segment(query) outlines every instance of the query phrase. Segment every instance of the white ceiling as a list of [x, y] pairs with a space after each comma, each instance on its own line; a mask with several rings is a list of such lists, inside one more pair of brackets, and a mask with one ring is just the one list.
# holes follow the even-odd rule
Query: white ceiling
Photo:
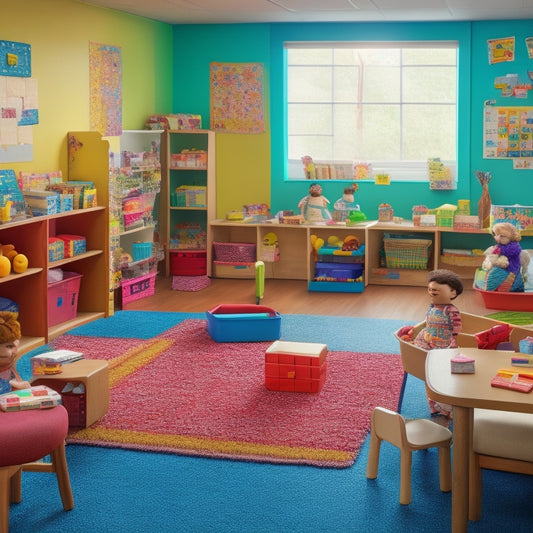
[[321, 22], [346, 21], [350, 22], [391, 21], [449, 21], [503, 19], [533, 19], [533, 0], [80, 0], [84, 3], [105, 7], [172, 24], [193, 24], [275, 22]]

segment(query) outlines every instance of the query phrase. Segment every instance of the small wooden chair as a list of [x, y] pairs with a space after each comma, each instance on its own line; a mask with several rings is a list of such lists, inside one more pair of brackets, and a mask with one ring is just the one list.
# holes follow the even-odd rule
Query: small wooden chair
[[[10, 503], [19, 503], [21, 499], [21, 474], [23, 470], [47, 472], [54, 472], [57, 477], [58, 486], [64, 510], [72, 510], [74, 504], [65, 453], [65, 439], [68, 429], [68, 413], [62, 405], [47, 409], [37, 409], [15, 412], [0, 412], [0, 533], [9, 533], [9, 509]], [[46, 463], [38, 460], [49, 454], [52, 462]]]
[[424, 419], [407, 420], [399, 413], [380, 407], [374, 407], [371, 416], [371, 436], [366, 475], [370, 479], [377, 479], [381, 441], [384, 440], [399, 448], [401, 453], [400, 484], [400, 503], [407, 506], [411, 501], [411, 475], [412, 455], [413, 451], [435, 447], [439, 447], [439, 467], [440, 487], [443, 492], [449, 492], [451, 488], [451, 469], [450, 450], [452, 438], [452, 433], [446, 428], [430, 420]]

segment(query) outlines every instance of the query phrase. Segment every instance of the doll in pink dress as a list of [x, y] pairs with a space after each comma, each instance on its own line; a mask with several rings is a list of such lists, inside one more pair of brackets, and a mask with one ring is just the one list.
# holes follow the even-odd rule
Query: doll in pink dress
[[[431, 301], [426, 316], [426, 324], [413, 341], [414, 344], [426, 350], [452, 348], [457, 348], [457, 336], [460, 332], [462, 324], [460, 310], [451, 302], [463, 292], [463, 282], [457, 274], [449, 270], [440, 269], [430, 272], [428, 276], [428, 291]], [[429, 404], [432, 417], [438, 418], [443, 417], [445, 425], [452, 417], [452, 408], [448, 405], [436, 402], [430, 399]]]

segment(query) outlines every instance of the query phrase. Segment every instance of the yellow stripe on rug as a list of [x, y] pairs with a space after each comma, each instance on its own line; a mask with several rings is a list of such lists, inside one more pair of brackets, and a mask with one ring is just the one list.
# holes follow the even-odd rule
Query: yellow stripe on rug
[[173, 345], [173, 341], [168, 339], [155, 339], [136, 347], [130, 349], [120, 356], [109, 361], [110, 376], [109, 377], [109, 387], [112, 388], [139, 368], [147, 364]]
[[258, 457], [262, 456], [274, 459], [308, 460], [342, 464], [353, 459], [354, 454], [346, 451], [299, 447], [282, 446], [226, 440], [220, 440], [182, 435], [158, 434], [124, 430], [88, 427], [70, 435], [69, 440], [72, 442], [77, 440], [97, 442], [103, 445], [107, 443], [124, 443], [141, 446], [147, 448], [165, 450], [198, 452], [199, 456], [203, 450], [209, 450], [210, 454], [217, 453], [223, 456]]

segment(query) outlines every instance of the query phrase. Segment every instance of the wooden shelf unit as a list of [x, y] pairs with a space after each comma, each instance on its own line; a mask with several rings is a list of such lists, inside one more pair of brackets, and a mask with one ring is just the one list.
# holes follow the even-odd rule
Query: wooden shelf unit
[[[478, 248], [484, 250], [495, 243], [489, 229], [481, 230], [457, 231], [450, 227], [436, 227], [416, 226], [410, 221], [404, 221], [400, 223], [368, 221], [349, 228], [343, 225], [322, 225], [318, 226], [270, 224], [246, 224], [215, 219], [211, 224], [207, 254], [209, 270], [212, 263], [212, 242], [238, 242], [255, 243], [258, 247], [266, 233], [275, 232], [279, 238], [280, 260], [274, 263], [265, 263], [265, 277], [276, 279], [295, 279], [311, 281], [314, 277], [314, 258], [310, 240], [311, 234], [326, 240], [333, 235], [343, 238], [351, 234], [355, 235], [365, 247], [365, 284], [416, 286], [427, 286], [427, 272], [439, 268], [451, 269], [456, 272], [468, 283], [473, 281], [476, 267], [451, 265], [441, 260], [441, 248]], [[409, 236], [415, 234], [432, 241], [426, 269], [389, 269], [382, 266], [381, 253], [383, 246], [383, 238], [386, 233]], [[532, 237], [523, 234], [522, 247], [533, 247]]]
[[[165, 273], [168, 278], [170, 274], [170, 258], [169, 253], [171, 249], [176, 249], [173, 244], [173, 239], [176, 234], [177, 225], [189, 223], [200, 225], [207, 235], [207, 241], [209, 245], [210, 222], [216, 217], [216, 169], [215, 146], [215, 132], [208, 130], [165, 130], [162, 136], [161, 151], [161, 159], [162, 177], [160, 211], [161, 242], [166, 243], [165, 264]], [[206, 201], [205, 206], [196, 206], [192, 207], [172, 205], [171, 196], [178, 187], [187, 185], [194, 186], [206, 187]], [[202, 150], [207, 152], [207, 164], [205, 168], [199, 167], [182, 167], [178, 168], [172, 165], [172, 156], [184, 150]], [[208, 274], [210, 274], [210, 260], [207, 264]], [[180, 251], [186, 250], [180, 245]]]
[[138, 183], [141, 188], [146, 184], [161, 180], [160, 161], [148, 166], [131, 166], [131, 162], [122, 167], [124, 151], [134, 153], [149, 152], [152, 146], [155, 150], [160, 150], [162, 130], [124, 130], [121, 136], [113, 137], [104, 137], [96, 131], [80, 131], [68, 133], [69, 158], [69, 180], [93, 181], [97, 190], [97, 204], [107, 207], [105, 229], [108, 236], [108, 279], [104, 287], [108, 295], [110, 314], [114, 309], [114, 289], [120, 290], [120, 263], [114, 250], [121, 249], [132, 256], [132, 243], [137, 242], [153, 242], [155, 233], [158, 229], [157, 213], [153, 212], [155, 220], [145, 221], [139, 226], [132, 229], [124, 229], [120, 221], [123, 215], [121, 202], [117, 200], [117, 181], [121, 176], [131, 175], [133, 183]]
[[362, 223], [352, 227], [341, 226], [273, 224], [266, 223], [260, 224], [253, 224], [233, 223], [222, 220], [216, 220], [211, 223], [211, 230], [209, 236], [207, 255], [209, 268], [212, 263], [212, 242], [232, 242], [255, 243], [258, 249], [266, 234], [272, 232], [277, 235], [279, 244], [279, 262], [265, 262], [265, 277], [269, 279], [293, 279], [310, 281], [314, 279], [314, 256], [311, 244], [311, 234], [327, 241], [328, 237], [335, 235], [342, 239], [349, 235], [354, 235], [359, 239], [361, 244], [366, 244], [366, 227], [374, 222]]
[[[102, 317], [107, 316], [108, 300], [105, 284], [108, 276], [107, 236], [106, 227], [106, 210], [103, 206], [7, 223], [0, 225], [0, 242], [7, 244], [14, 244], [19, 253], [24, 253], [29, 259], [29, 268], [24, 274], [11, 274], [0, 279], [0, 296], [14, 300], [18, 305], [22, 334], [19, 355], [45, 344], [60, 334], [72, 328]], [[48, 328], [48, 270], [57, 267], [82, 273], [78, 303], [78, 311], [75, 318]], [[88, 253], [55, 262], [50, 262], [48, 252], [48, 239], [62, 233], [82, 235], [86, 237]]]

